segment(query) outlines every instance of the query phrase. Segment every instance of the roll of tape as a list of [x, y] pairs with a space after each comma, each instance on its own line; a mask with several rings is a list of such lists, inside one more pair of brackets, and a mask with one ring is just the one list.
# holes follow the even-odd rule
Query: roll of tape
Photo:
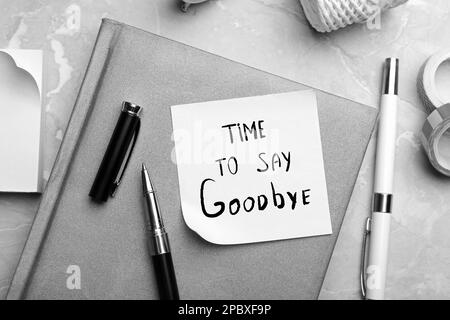
[[447, 176], [450, 176], [450, 135], [446, 134], [450, 128], [450, 104], [446, 104], [434, 110], [427, 119], [423, 127], [421, 139], [428, 156], [433, 167], [441, 173]]
[[[434, 168], [443, 174], [450, 177], [450, 96], [438, 90], [450, 82], [450, 74], [445, 79], [445, 73], [438, 77], [439, 70], [447, 63], [450, 63], [450, 51], [441, 51], [429, 58], [423, 66], [419, 74], [417, 86], [419, 95], [430, 114], [427, 119], [422, 129], [421, 141], [430, 161]], [[437, 83], [440, 81], [444, 81], [444, 83]], [[447, 91], [450, 93], [450, 86]]]
[[450, 62], [450, 50], [439, 52], [428, 59], [421, 69], [418, 79], [418, 84], [417, 84], [419, 95], [425, 106], [430, 113], [437, 109], [445, 104], [450, 103], [450, 98], [443, 96], [438, 90], [436, 80], [436, 76], [439, 68], [445, 63]]

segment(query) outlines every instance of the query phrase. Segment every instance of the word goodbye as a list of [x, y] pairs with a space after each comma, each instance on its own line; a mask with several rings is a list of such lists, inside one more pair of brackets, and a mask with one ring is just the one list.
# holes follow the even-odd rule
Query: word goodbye
[[[244, 211], [249, 213], [255, 210], [262, 211], [272, 208], [282, 209], [286, 207], [293, 211], [300, 205], [306, 206], [310, 204], [311, 189], [303, 189], [292, 191], [281, 192], [275, 188], [274, 182], [270, 182], [269, 186], [266, 189], [270, 195], [262, 194], [244, 197], [243, 200], [236, 198], [226, 203], [220, 200], [210, 201], [206, 198], [209, 190], [215, 186], [216, 180], [211, 178], [207, 178], [202, 181], [200, 188], [200, 201], [203, 214], [209, 218], [216, 218], [222, 215], [226, 211], [233, 216]], [[238, 142], [244, 143], [257, 140], [264, 139], [267, 137], [264, 132], [264, 120], [258, 120], [248, 124], [235, 123], [222, 126], [222, 129], [226, 130], [231, 144]], [[265, 151], [256, 155], [258, 164], [255, 170], [255, 174], [260, 174], [270, 171], [274, 172], [279, 171], [289, 173], [291, 166], [292, 156], [290, 151], [280, 151], [268, 155]], [[235, 177], [239, 172], [239, 162], [237, 158], [233, 156], [228, 158], [223, 157], [216, 160], [221, 178], [226, 174], [230, 174]]]

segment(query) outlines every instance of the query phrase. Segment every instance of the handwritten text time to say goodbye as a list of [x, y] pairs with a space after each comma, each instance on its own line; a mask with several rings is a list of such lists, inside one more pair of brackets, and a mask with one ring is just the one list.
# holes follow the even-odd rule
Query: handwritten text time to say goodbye
[[[274, 208], [281, 209], [288, 207], [293, 211], [300, 205], [306, 206], [310, 205], [311, 189], [292, 190], [283, 192], [277, 189], [273, 181], [268, 185], [266, 194], [250, 195], [241, 199], [235, 198], [227, 203], [223, 201], [215, 199], [213, 200], [208, 198], [208, 190], [215, 187], [216, 180], [211, 178], [205, 178], [202, 182], [200, 188], [200, 198], [202, 213], [209, 218], [216, 218], [225, 213], [233, 216], [241, 213], [260, 212]], [[264, 128], [264, 120], [256, 120], [250, 123], [235, 123], [223, 125], [221, 128], [226, 131], [229, 143], [233, 144], [265, 139], [267, 138]], [[256, 155], [257, 159], [256, 173], [263, 174], [269, 171], [275, 172], [280, 171], [289, 172], [291, 167], [291, 163], [293, 156], [291, 151], [286, 150], [269, 154], [262, 152]], [[217, 168], [221, 177], [228, 175], [236, 176], [239, 175], [239, 161], [237, 157], [233, 156], [229, 157], [222, 157], [216, 160]]]

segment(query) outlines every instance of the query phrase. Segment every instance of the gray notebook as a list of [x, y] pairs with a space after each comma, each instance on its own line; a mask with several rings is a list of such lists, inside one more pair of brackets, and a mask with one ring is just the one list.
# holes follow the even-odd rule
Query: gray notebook
[[[181, 297], [187, 299], [316, 299], [318, 295], [377, 115], [375, 109], [317, 90], [318, 105], [333, 235], [239, 246], [220, 246], [207, 243], [185, 226], [181, 213], [176, 166], [171, 160], [173, 148], [170, 106], [191, 103], [302, 90], [308, 87], [111, 20], [104, 20], [62, 145], [7, 297], [11, 299], [158, 299], [153, 269], [147, 249], [140, 172], [141, 163], [145, 161], [151, 170], [170, 237], [175, 268]], [[88, 193], [118, 117], [121, 104], [124, 99], [144, 106], [141, 132], [127, 171], [114, 199], [100, 205], [91, 202]], [[79, 266], [81, 290], [67, 288], [67, 280], [73, 270], [70, 266]]]

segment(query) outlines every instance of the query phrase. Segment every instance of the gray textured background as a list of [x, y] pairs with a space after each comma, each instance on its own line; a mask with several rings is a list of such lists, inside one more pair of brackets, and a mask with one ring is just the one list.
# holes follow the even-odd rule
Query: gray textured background
[[[383, 14], [377, 25], [357, 25], [329, 34], [318, 34], [309, 27], [298, 0], [212, 0], [183, 14], [176, 7], [175, 0], [0, 0], [0, 47], [5, 48], [44, 49], [46, 59], [45, 70], [44, 107], [46, 121], [44, 163], [44, 178], [48, 179], [75, 101], [102, 17], [110, 17], [243, 63], [374, 107], [378, 105], [381, 82], [381, 65], [387, 56], [398, 56], [401, 62], [395, 194], [389, 269], [386, 296], [391, 299], [437, 299], [450, 297], [450, 214], [450, 182], [433, 172], [421, 147], [419, 134], [426, 116], [416, 90], [416, 80], [420, 67], [429, 56], [438, 50], [450, 47], [450, 0], [409, 0], [407, 4]], [[359, 266], [363, 226], [371, 208], [375, 146], [373, 138], [365, 158], [321, 294], [322, 299], [360, 299]], [[0, 298], [5, 296], [41, 197], [18, 194], [0, 194]]]

